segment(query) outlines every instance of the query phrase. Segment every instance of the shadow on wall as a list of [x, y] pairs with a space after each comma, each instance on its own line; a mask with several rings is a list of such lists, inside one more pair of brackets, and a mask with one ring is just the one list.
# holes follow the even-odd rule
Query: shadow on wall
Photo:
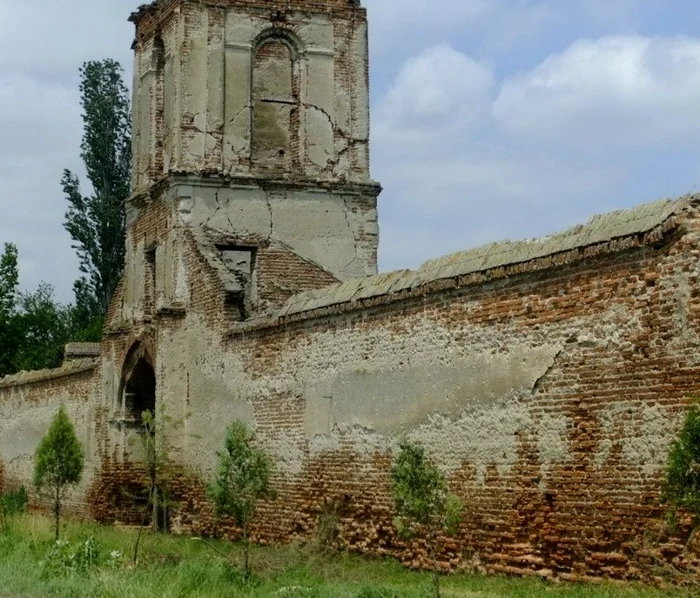
[[[106, 525], [120, 524], [138, 526], [143, 525], [150, 526], [152, 522], [152, 513], [148, 498], [150, 486], [146, 470], [142, 464], [131, 462], [105, 462], [95, 478], [88, 493], [88, 501], [91, 518], [99, 523]], [[179, 533], [191, 531], [209, 536], [220, 535], [215, 521], [213, 506], [207, 501], [204, 482], [196, 473], [183, 466], [174, 464], [164, 475], [168, 479], [167, 514], [167, 528], [174, 532]]]
[[124, 413], [131, 424], [140, 427], [142, 423], [142, 413], [147, 410], [155, 414], [156, 398], [156, 379], [151, 354], [143, 344], [138, 342], [130, 350], [125, 360], [122, 372], [119, 395]]
[[117, 524], [132, 525], [149, 524], [148, 491], [148, 481], [145, 468], [139, 464], [127, 463], [104, 463], [88, 492], [88, 501], [91, 518], [99, 523], [107, 525]]

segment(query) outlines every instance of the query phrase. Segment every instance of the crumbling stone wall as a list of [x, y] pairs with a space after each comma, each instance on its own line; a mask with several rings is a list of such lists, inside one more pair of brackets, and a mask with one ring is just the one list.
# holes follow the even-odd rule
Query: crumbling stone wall
[[0, 380], [0, 490], [13, 490], [25, 485], [35, 506], [42, 503], [33, 491], [33, 457], [40, 440], [48, 430], [51, 420], [58, 410], [60, 405], [64, 405], [75, 426], [77, 435], [86, 454], [86, 466], [81, 484], [66, 499], [66, 511], [81, 516], [89, 516], [89, 509], [85, 498], [95, 472], [100, 466], [96, 448], [100, 428], [97, 410], [100, 382], [100, 374], [97, 360], [92, 357], [68, 361], [59, 369], [17, 374]]
[[[338, 514], [340, 545], [375, 555], [394, 554], [416, 567], [427, 563], [423, 545], [400, 542], [393, 531], [389, 471], [398, 439], [406, 435], [423, 443], [468, 507], [458, 538], [445, 540], [444, 567], [481, 566], [490, 571], [572, 579], [648, 577], [653, 558], [639, 548], [646, 532], [661, 529], [664, 512], [659, 493], [667, 453], [690, 399], [700, 393], [698, 259], [700, 255], [700, 198], [694, 197], [606, 217], [564, 235], [540, 242], [489, 248], [475, 267], [475, 252], [444, 258], [421, 269], [343, 283], [292, 297], [276, 315], [241, 321], [226, 316], [226, 280], [194, 235], [176, 248], [171, 281], [184, 302], [146, 312], [128, 272], [113, 304], [102, 350], [100, 382], [91, 362], [69, 361], [62, 372], [30, 374], [4, 381], [0, 393], [0, 454], [9, 484], [28, 483], [38, 431], [30, 433], [35, 422], [48, 423], [50, 408], [65, 400], [93, 457], [86, 481], [73, 501], [76, 510], [106, 522], [134, 522], [140, 511], [128, 499], [138, 492], [139, 464], [131, 457], [128, 435], [119, 422], [121, 376], [135, 349], [151, 355], [157, 380], [157, 398], [173, 417], [184, 417], [185, 427], [176, 432], [176, 495], [184, 500], [172, 519], [176, 529], [236, 535], [231, 523], [217, 524], [203, 491], [228, 422], [240, 418], [256, 428], [260, 443], [275, 457], [278, 499], [266, 505], [255, 532], [258, 541], [308, 540], [324, 511]], [[173, 212], [158, 201], [144, 205], [129, 237], [133, 250], [152, 238], [168, 246], [167, 222]], [[657, 555], [670, 560], [680, 553], [684, 536], [664, 534]], [[155, 296], [173, 293], [156, 285]], [[157, 266], [155, 280], [169, 279]]]
[[[700, 393], [698, 269], [700, 231], [696, 199], [647, 207], [574, 231], [592, 243], [575, 245], [567, 236], [543, 243], [559, 243], [559, 252], [458, 274], [460, 256], [453, 257], [441, 276], [405, 272], [352, 282], [293, 298], [277, 318], [231, 324], [228, 346], [211, 350], [222, 337], [200, 315], [190, 313], [159, 337], [162, 365], [167, 377], [173, 409], [185, 409], [179, 395], [187, 387], [188, 431], [207, 430], [205, 437], [183, 439], [181, 460], [203, 480], [210, 472], [227, 423], [237, 417], [256, 427], [261, 444], [274, 456], [279, 498], [260, 519], [258, 539], [285, 541], [310, 537], [322, 512], [334, 508], [340, 516], [340, 543], [352, 549], [379, 555], [396, 554], [417, 567], [427, 561], [423, 548], [398, 541], [393, 530], [389, 470], [398, 439], [406, 435], [425, 444], [432, 458], [448, 473], [452, 489], [464, 499], [468, 512], [457, 539], [445, 541], [444, 565], [458, 567], [477, 562], [489, 571], [577, 579], [592, 577], [643, 578], [651, 569], [651, 558], [639, 549], [646, 532], [658, 531], [664, 516], [659, 490], [668, 450], [690, 400]], [[181, 490], [187, 499], [180, 520], [198, 530], [214, 530], [199, 482]], [[680, 554], [683, 535], [661, 535], [664, 559]], [[388, 291], [408, 277], [419, 281], [401, 291]], [[529, 246], [511, 246], [510, 253], [536, 251]]]
[[[124, 392], [135, 367], [149, 368], [157, 404], [185, 425], [173, 433], [174, 494], [183, 500], [172, 518], [176, 529], [236, 535], [230, 522], [217, 524], [203, 494], [228, 422], [239, 418], [257, 429], [259, 442], [274, 457], [278, 498], [265, 506], [254, 533], [259, 541], [304, 540], [314, 534], [320, 514], [333, 512], [339, 517], [338, 544], [367, 554], [396, 555], [415, 567], [427, 565], [425, 547], [400, 541], [393, 530], [389, 470], [400, 437], [421, 441], [468, 508], [457, 538], [444, 540], [443, 567], [479, 566], [489, 571], [571, 579], [648, 577], [655, 558], [671, 560], [680, 554], [684, 534], [661, 533], [660, 484], [668, 451], [690, 399], [700, 392], [700, 196], [662, 202], [595, 218], [589, 224], [543, 240], [493, 245], [431, 261], [420, 269], [370, 276], [376, 272], [378, 186], [368, 176], [367, 16], [358, 3], [344, 0], [165, 0], [135, 13], [134, 195], [128, 202], [127, 264], [110, 309], [99, 361], [69, 359], [60, 371], [26, 374], [0, 382], [0, 462], [8, 486], [30, 481], [31, 455], [57, 403], [65, 402], [88, 448], [90, 472], [73, 500], [76, 510], [105, 522], [139, 523], [140, 505], [129, 501], [138, 491], [142, 471], [130, 445], [135, 432]], [[659, 539], [653, 551], [639, 549], [649, 530]]]

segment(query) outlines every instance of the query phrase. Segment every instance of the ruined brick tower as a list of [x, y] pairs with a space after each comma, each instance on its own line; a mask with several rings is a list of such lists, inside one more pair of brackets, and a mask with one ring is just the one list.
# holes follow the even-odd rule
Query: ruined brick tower
[[[135, 25], [133, 198], [129, 206], [129, 222], [132, 229], [149, 201], [164, 201], [173, 214], [159, 225], [188, 231], [213, 266], [221, 270], [231, 295], [238, 295], [237, 309], [246, 317], [278, 308], [292, 294], [342, 280], [374, 274], [377, 269], [377, 197], [381, 188], [369, 176], [368, 49], [366, 11], [354, 0], [165, 0], [141, 8], [131, 18]], [[152, 266], [153, 294], [144, 289], [143, 305], [169, 307], [178, 297], [157, 297], [159, 264], [176, 260], [176, 245], [185, 238], [181, 235], [166, 248], [146, 239], [143, 258]], [[128, 264], [143, 262], [139, 255]]]

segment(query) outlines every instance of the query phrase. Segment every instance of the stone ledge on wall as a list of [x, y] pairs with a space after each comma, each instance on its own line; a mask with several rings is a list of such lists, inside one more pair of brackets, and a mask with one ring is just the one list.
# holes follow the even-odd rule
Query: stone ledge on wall
[[0, 379], [0, 388], [19, 386], [61, 378], [87, 372], [96, 369], [99, 365], [99, 359], [93, 358], [85, 358], [76, 360], [68, 361], [59, 368], [34, 371], [28, 372], [24, 371]]
[[656, 242], [679, 225], [676, 216], [691, 206], [700, 203], [700, 195], [688, 195], [675, 200], [666, 199], [641, 205], [628, 210], [620, 210], [593, 217], [587, 224], [576, 226], [566, 231], [539, 239], [494, 243], [429, 261], [416, 271], [400, 270], [365, 278], [351, 280], [318, 290], [305, 292], [290, 298], [279, 314], [279, 318], [285, 318], [339, 305], [352, 305], [364, 300], [401, 293], [418, 291], [440, 281], [456, 279], [458, 287], [470, 283], [463, 278], [479, 276], [478, 282], [529, 271], [540, 270], [605, 253], [612, 253]]

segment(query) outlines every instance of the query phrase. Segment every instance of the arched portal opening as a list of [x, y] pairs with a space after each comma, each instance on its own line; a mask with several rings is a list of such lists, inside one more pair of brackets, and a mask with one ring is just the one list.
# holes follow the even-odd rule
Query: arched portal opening
[[[123, 368], [120, 393], [123, 422], [127, 436], [126, 441], [130, 458], [142, 475], [135, 475], [130, 482], [133, 487], [125, 494], [131, 497], [131, 508], [142, 524], [152, 526], [154, 530], [168, 531], [168, 514], [164, 491], [159, 482], [161, 475], [157, 450], [156, 375], [150, 355], [143, 345], [137, 344], [129, 352]], [[145, 412], [151, 412], [147, 419]]]
[[141, 358], [134, 367], [124, 385], [124, 390], [123, 397], [125, 414], [130, 422], [142, 428], [143, 422], [143, 413], [149, 411], [155, 415], [156, 399], [156, 379], [154, 370], [151, 364], [145, 359]]
[[155, 414], [156, 408], [156, 377], [151, 356], [144, 345], [140, 343], [136, 343], [129, 352], [124, 362], [121, 378], [119, 396], [119, 406], [123, 415], [123, 421], [127, 427], [141, 429], [143, 425], [143, 412], [148, 411]]

